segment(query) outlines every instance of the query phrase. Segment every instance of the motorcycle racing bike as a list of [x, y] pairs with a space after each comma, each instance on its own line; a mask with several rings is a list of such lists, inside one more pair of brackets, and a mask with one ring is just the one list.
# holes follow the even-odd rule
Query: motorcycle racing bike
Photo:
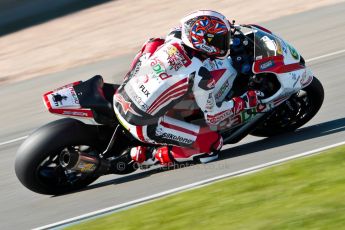
[[[51, 113], [69, 117], [51, 122], [34, 131], [21, 145], [16, 156], [15, 165], [15, 171], [18, 178], [25, 187], [37, 193], [54, 195], [74, 191], [87, 186], [103, 175], [110, 174], [129, 174], [138, 169], [138, 165], [130, 158], [130, 148], [141, 145], [150, 145], [138, 141], [121, 125], [115, 115], [112, 104], [113, 96], [119, 85], [104, 83], [101, 76], [96, 76], [84, 82], [80, 81], [69, 84], [44, 94], [43, 99], [47, 108]], [[215, 127], [210, 127], [219, 131], [223, 138], [225, 144], [237, 143], [249, 134], [257, 136], [268, 137], [296, 130], [310, 120], [318, 111], [323, 103], [324, 93], [322, 85], [306, 65], [302, 56], [287, 42], [263, 27], [254, 25], [233, 25], [231, 58], [235, 64], [248, 68], [247, 63], [241, 61], [251, 59], [250, 74], [236, 77], [222, 77], [218, 79], [224, 82], [214, 91], [217, 102], [230, 99], [250, 89], [261, 91], [265, 95], [260, 104], [255, 108], [247, 110], [235, 116], [224, 120]], [[181, 100], [173, 109], [185, 121], [201, 125], [204, 121], [202, 112], [194, 107], [193, 100]], [[229, 60], [217, 60], [205, 61], [205, 67], [212, 71], [222, 72], [222, 68]], [[245, 49], [235, 49], [238, 44]], [[186, 98], [190, 98], [187, 92]]]

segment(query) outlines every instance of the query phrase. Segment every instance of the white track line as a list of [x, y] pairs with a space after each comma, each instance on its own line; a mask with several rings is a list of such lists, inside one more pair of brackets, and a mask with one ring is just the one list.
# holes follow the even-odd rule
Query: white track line
[[345, 52], [345, 49], [341, 50], [327, 54], [316, 57], [306, 60], [306, 62], [310, 62], [321, 59], [332, 56], [343, 53]]
[[0, 143], [0, 146], [12, 143], [26, 139], [28, 136], [24, 136], [22, 137], [21, 137], [7, 141], [3, 142]]
[[[306, 62], [310, 62], [321, 59], [332, 56], [343, 53], [345, 52], [345, 49], [341, 50], [327, 54], [316, 57], [306, 60]], [[25, 137], [21, 137], [7, 141], [0, 143], [0, 146], [8, 144], [22, 140], [28, 137], [29, 136], [23, 136]]]
[[113, 206], [107, 208], [92, 212], [72, 218], [51, 224], [36, 228], [34, 230], [50, 229], [55, 228], [60, 228], [64, 227], [73, 223], [79, 222], [86, 219], [98, 217], [98, 216], [111, 213], [118, 211], [137, 205], [143, 204], [150, 201], [187, 190], [198, 188], [230, 177], [238, 176], [258, 171], [290, 160], [322, 152], [322, 151], [339, 146], [345, 144], [345, 141], [330, 145], [288, 157], [266, 163], [238, 171], [221, 175], [216, 177], [211, 178], [179, 187], [165, 191], [145, 197], [128, 202]]

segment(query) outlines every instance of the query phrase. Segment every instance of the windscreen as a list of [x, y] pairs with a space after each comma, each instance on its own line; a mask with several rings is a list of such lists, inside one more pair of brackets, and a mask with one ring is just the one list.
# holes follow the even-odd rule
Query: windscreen
[[286, 49], [286, 45], [284, 43], [282, 46], [282, 41], [277, 37], [271, 34], [259, 29], [255, 27], [252, 27], [254, 35], [254, 44], [255, 42], [254, 50], [255, 60], [261, 60], [259, 59], [275, 56], [282, 55], [283, 53], [283, 48]]

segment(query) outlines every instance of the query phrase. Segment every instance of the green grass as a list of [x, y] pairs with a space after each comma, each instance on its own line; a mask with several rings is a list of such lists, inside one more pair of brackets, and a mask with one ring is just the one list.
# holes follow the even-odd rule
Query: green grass
[[326, 151], [322, 154], [311, 157], [300, 159], [264, 170], [257, 173], [226, 180], [201, 188], [185, 192], [100, 218], [69, 227], [68, 229], [147, 229], [151, 230], [160, 229], [238, 229], [324, 229], [345, 229], [345, 146]]

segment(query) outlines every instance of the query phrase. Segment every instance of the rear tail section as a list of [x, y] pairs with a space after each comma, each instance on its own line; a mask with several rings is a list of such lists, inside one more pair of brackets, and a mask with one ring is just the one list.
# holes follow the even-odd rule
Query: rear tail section
[[119, 85], [104, 83], [103, 79], [100, 75], [96, 75], [88, 80], [75, 82], [46, 93], [43, 96], [43, 101], [49, 112], [59, 115], [73, 117], [88, 124], [104, 124], [111, 125], [117, 122], [112, 103], [113, 96]]
[[76, 117], [87, 118], [93, 118], [93, 114], [90, 108], [82, 108], [77, 93], [73, 87], [81, 83], [81, 81], [75, 82], [46, 93], [43, 96], [44, 103], [49, 112], [59, 115]]

